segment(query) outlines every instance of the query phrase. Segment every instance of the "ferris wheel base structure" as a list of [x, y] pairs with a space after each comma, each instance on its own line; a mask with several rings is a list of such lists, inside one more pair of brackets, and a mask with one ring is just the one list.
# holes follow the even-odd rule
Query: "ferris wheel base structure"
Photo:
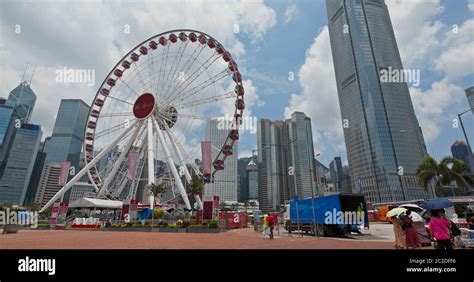
[[[84, 156], [86, 165], [50, 199], [39, 212], [43, 212], [55, 202], [61, 199], [83, 176], [87, 174], [96, 191], [96, 197], [118, 199], [127, 186], [128, 192], [127, 199], [134, 199], [140, 183], [147, 183], [144, 187], [149, 188], [157, 181], [168, 181], [181, 198], [187, 210], [192, 210], [185, 185], [191, 185], [192, 179], [189, 166], [204, 183], [211, 183], [215, 173], [224, 169], [224, 163], [227, 157], [233, 154], [233, 145], [239, 139], [238, 126], [245, 108], [242, 77], [236, 63], [228, 51], [217, 40], [205, 33], [193, 30], [173, 30], [156, 35], [139, 44], [129, 52], [117, 63], [104, 80], [97, 92], [90, 109], [84, 137]], [[233, 110], [232, 125], [222, 148], [217, 148], [216, 157], [212, 162], [213, 170], [204, 166], [202, 171], [193, 163], [196, 153], [195, 149], [200, 137], [195, 134], [202, 121], [209, 121], [214, 113], [222, 113], [222, 109]], [[156, 180], [156, 160], [163, 160], [167, 167], [167, 176]], [[195, 201], [199, 208], [203, 208], [199, 195], [194, 195]], [[235, 99], [234, 108], [229, 108], [226, 99]], [[179, 163], [181, 176], [175, 165]], [[195, 144], [185, 144], [189, 140]]]

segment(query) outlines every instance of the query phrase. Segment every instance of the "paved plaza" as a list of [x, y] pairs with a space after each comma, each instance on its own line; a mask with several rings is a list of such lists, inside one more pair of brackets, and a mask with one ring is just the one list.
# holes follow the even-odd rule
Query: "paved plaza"
[[16, 234], [0, 234], [0, 249], [393, 249], [393, 236], [390, 224], [372, 224], [370, 230], [366, 230], [363, 235], [355, 235], [350, 238], [316, 238], [312, 236], [305, 236], [301, 237], [296, 234], [288, 235], [283, 229], [279, 236], [276, 232], [274, 240], [263, 239], [260, 233], [255, 232], [252, 228], [236, 229], [215, 234], [207, 233], [168, 233], [99, 231], [88, 231], [32, 230], [21, 230]]

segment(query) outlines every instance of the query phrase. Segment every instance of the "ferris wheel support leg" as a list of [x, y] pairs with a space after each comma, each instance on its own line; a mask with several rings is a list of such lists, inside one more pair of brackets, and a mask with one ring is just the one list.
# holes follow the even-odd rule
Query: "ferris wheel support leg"
[[105, 148], [82, 169], [64, 186], [53, 196], [39, 212], [41, 213], [50, 206], [61, 197], [66, 192], [83, 176], [88, 172], [90, 168], [94, 165], [113, 148], [117, 145], [120, 140], [126, 136], [136, 125], [136, 120], [130, 126], [130, 127], [125, 130], [111, 143]]
[[164, 150], [167, 160], [167, 162], [170, 168], [176, 183], [178, 190], [179, 191], [188, 210], [191, 210], [191, 208], [189, 200], [184, 187], [182, 183], [179, 175], [172, 158], [169, 150], [165, 142], [164, 137], [158, 125], [157, 121], [153, 117], [153, 122], [158, 135], [159, 141]]
[[154, 156], [153, 135], [153, 130], [152, 117], [147, 118], [147, 137], [148, 157], [148, 183], [149, 185], [153, 183], [154, 183], [155, 176], [154, 163]]
[[[170, 141], [175, 152], [177, 156], [184, 171], [185, 177], [188, 183], [190, 184], [192, 180], [191, 176], [184, 160], [181, 152], [176, 143], [179, 141], [175, 140], [174, 139], [169, 130], [170, 130], [168, 126], [165, 121], [165, 123], [163, 123]], [[199, 195], [194, 195], [195, 200], [198, 204], [199, 209], [202, 209], [202, 203], [200, 198]]]
[[129, 141], [126, 145], [124, 149], [121, 153], [117, 161], [115, 162], [113, 167], [110, 173], [106, 179], [105, 179], [104, 183], [100, 189], [97, 194], [97, 198], [101, 197], [107, 189], [110, 184], [115, 177], [115, 176], [126, 156], [137, 136], [142, 126], [141, 122], [137, 127], [135, 131]]

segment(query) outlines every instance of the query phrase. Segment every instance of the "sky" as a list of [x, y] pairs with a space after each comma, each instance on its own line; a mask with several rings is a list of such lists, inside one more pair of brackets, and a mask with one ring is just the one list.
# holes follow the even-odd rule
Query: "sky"
[[[213, 36], [231, 51], [238, 64], [246, 86], [246, 115], [251, 118], [286, 119], [295, 111], [305, 112], [311, 119], [315, 152], [322, 163], [327, 164], [336, 156], [342, 156], [343, 164], [347, 164], [327, 23], [325, 0], [287, 0], [265, 1], [260, 0], [146, 1], [44, 1], [0, 0], [0, 97], [7, 97], [9, 92], [18, 85], [27, 64], [36, 66], [31, 86], [38, 97], [31, 122], [42, 125], [45, 137], [51, 134], [60, 100], [66, 98], [82, 99], [90, 104], [101, 82], [119, 59], [138, 43], [156, 34], [169, 30], [183, 28], [201, 30]], [[416, 114], [423, 131], [428, 153], [439, 159], [450, 154], [450, 146], [457, 139], [464, 139], [461, 129], [453, 121], [459, 113], [469, 108], [464, 89], [474, 85], [474, 0], [386, 0], [393, 25], [404, 68], [421, 70], [420, 86], [408, 85]], [[64, 67], [80, 69], [95, 69], [95, 86], [75, 83], [56, 83], [55, 70]], [[244, 130], [239, 141], [239, 157], [250, 156], [256, 147], [257, 137], [253, 130]], [[474, 143], [474, 114], [469, 113], [462, 115], [468, 135]], [[32, 72], [31, 66], [25, 76], [29, 78]], [[129, 27], [130, 33], [123, 32], [125, 27]]]

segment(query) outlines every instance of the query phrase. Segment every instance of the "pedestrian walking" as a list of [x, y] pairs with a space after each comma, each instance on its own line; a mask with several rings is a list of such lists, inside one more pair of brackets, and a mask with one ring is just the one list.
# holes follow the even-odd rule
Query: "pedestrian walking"
[[268, 223], [268, 224], [270, 231], [270, 239], [273, 239], [273, 232], [275, 223], [274, 220], [274, 216], [270, 215], [267, 217]]
[[391, 218], [392, 222], [394, 231], [395, 239], [394, 245], [396, 249], [405, 249], [406, 247], [406, 235], [404, 231], [401, 226], [401, 221], [398, 217], [394, 216], [392, 217]]
[[415, 249], [417, 248], [421, 248], [421, 246], [420, 241], [411, 217], [411, 211], [407, 209], [404, 219], [402, 223], [402, 228], [405, 232], [406, 236], [406, 244], [407, 248], [411, 248]]
[[262, 234], [264, 240], [266, 235], [267, 234], [268, 224], [268, 215], [266, 214], [264, 216], [263, 223], [263, 227]]
[[432, 217], [429, 223], [429, 229], [432, 236], [436, 241], [436, 246], [435, 244], [436, 249], [447, 250], [451, 250], [452, 248], [451, 236], [450, 232], [451, 222], [442, 215], [444, 214], [437, 210], [431, 210]]

